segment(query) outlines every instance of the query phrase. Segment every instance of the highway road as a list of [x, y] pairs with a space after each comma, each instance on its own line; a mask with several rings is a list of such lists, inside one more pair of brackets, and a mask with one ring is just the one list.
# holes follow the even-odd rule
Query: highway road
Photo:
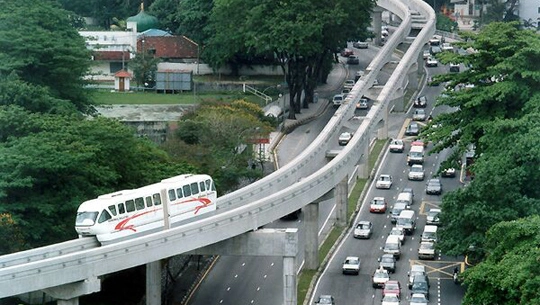
[[[426, 221], [425, 212], [434, 207], [438, 207], [441, 201], [441, 196], [425, 195], [425, 182], [437, 172], [441, 161], [448, 157], [449, 151], [444, 151], [439, 154], [427, 155], [424, 165], [426, 178], [424, 182], [418, 181], [411, 181], [407, 179], [408, 167], [406, 163], [406, 148], [405, 153], [386, 153], [376, 176], [382, 173], [392, 175], [394, 179], [391, 190], [384, 190], [376, 189], [373, 184], [369, 190], [356, 220], [370, 220], [374, 225], [374, 233], [371, 239], [365, 240], [354, 239], [351, 232], [342, 242], [334, 253], [326, 269], [317, 284], [313, 297], [323, 294], [329, 294], [334, 296], [337, 304], [381, 304], [382, 290], [372, 288], [372, 274], [378, 266], [377, 258], [381, 256], [385, 239], [393, 226], [390, 221], [389, 212], [382, 214], [373, 214], [369, 212], [369, 201], [375, 196], [384, 196], [391, 207], [399, 192], [405, 187], [412, 187], [415, 194], [413, 208], [417, 213], [417, 228], [411, 236], [407, 236], [402, 252], [401, 258], [397, 264], [396, 273], [390, 275], [390, 279], [400, 281], [402, 288], [402, 304], [407, 304], [410, 292], [407, 288], [407, 274], [411, 264], [420, 264], [425, 265], [431, 283], [430, 294], [430, 304], [456, 305], [461, 303], [464, 292], [463, 288], [453, 283], [452, 278], [452, 273], [455, 266], [462, 267], [462, 262], [454, 257], [448, 257], [439, 254], [435, 260], [419, 260], [417, 254], [420, 236]], [[341, 274], [342, 263], [346, 256], [359, 256], [362, 262], [359, 276]], [[420, 94], [426, 96], [429, 102], [427, 110], [435, 115], [441, 111], [449, 111], [441, 107], [433, 109], [433, 100], [443, 89], [442, 85], [437, 87], [425, 87]], [[460, 187], [459, 178], [442, 178], [443, 192]], [[427, 68], [429, 75], [446, 72], [447, 67], [441, 66], [436, 68]], [[409, 148], [413, 138], [404, 137]], [[399, 133], [402, 134], [406, 125], [406, 121]], [[407, 117], [411, 117], [410, 110]]]
[[[257, 304], [272, 305], [282, 303], [282, 259], [273, 257], [220, 257], [190, 300], [189, 304]], [[321, 294], [331, 294], [335, 296], [338, 304], [380, 304], [381, 292], [371, 288], [371, 275], [378, 264], [377, 259], [382, 253], [380, 249], [391, 227], [388, 213], [384, 215], [369, 214], [367, 204], [363, 204], [359, 218], [371, 220], [375, 225], [375, 235], [369, 240], [355, 240], [349, 235], [334, 255], [316, 289], [314, 296]], [[405, 283], [408, 266], [417, 259], [416, 254], [419, 236], [425, 221], [424, 211], [440, 202], [439, 196], [425, 196], [423, 182], [411, 182], [406, 179], [407, 167], [405, 159], [407, 153], [385, 155], [380, 171], [394, 175], [394, 187], [388, 191], [370, 189], [365, 199], [370, 200], [373, 196], [384, 195], [391, 204], [401, 189], [406, 186], [413, 187], [416, 195], [414, 209], [419, 210], [418, 230], [407, 242], [396, 274], [391, 277]], [[440, 256], [435, 262], [425, 262], [432, 282], [432, 303], [436, 303], [437, 296], [443, 296], [443, 304], [459, 304], [463, 294], [463, 290], [449, 279], [457, 259]], [[324, 127], [336, 109], [330, 107], [324, 114], [309, 124], [301, 126], [285, 137], [279, 147], [279, 163], [285, 164], [293, 159], [313, 140]], [[359, 276], [345, 276], [341, 274], [341, 263], [347, 255], [359, 255], [362, 260], [362, 269]], [[332, 223], [334, 205], [333, 200], [320, 203], [319, 225], [321, 238]], [[393, 113], [389, 115], [389, 137], [397, 137], [404, 129], [404, 121], [412, 115], [408, 113]], [[430, 104], [427, 110], [435, 114], [445, 109], [432, 109], [434, 98], [442, 91], [442, 87], [425, 87], [420, 94], [427, 96]], [[444, 152], [440, 155], [428, 156], [425, 164], [427, 178], [436, 171], [441, 160], [448, 152]], [[363, 61], [357, 66], [349, 66], [351, 78], [358, 69], [364, 69], [367, 65], [366, 59], [376, 54], [376, 48], [367, 50], [355, 50], [359, 56], [361, 51], [368, 54], [360, 57]], [[303, 235], [302, 217], [295, 221], [277, 221], [266, 227], [298, 227]], [[446, 190], [460, 186], [457, 178], [442, 181]], [[362, 121], [351, 119], [350, 125], [344, 127], [344, 131], [354, 131]], [[433, 74], [445, 72], [446, 67], [428, 68], [428, 73]], [[304, 254], [301, 250], [297, 263], [301, 267]], [[384, 84], [389, 74], [383, 74], [379, 81]], [[357, 110], [356, 116], [366, 115], [366, 110]], [[339, 149], [336, 138], [336, 149]]]

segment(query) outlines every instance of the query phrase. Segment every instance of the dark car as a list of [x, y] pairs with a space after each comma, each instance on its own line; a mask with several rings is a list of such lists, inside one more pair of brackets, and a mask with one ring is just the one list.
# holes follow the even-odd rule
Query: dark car
[[348, 57], [355, 54], [354, 53], [351, 49], [350, 49], [346, 48], [341, 51], [340, 55], [344, 57]]
[[395, 273], [396, 269], [396, 260], [393, 254], [383, 254], [382, 256], [378, 258], [379, 263], [379, 267], [389, 271], [391, 273]]
[[427, 98], [424, 96], [419, 96], [415, 101], [414, 100], [413, 107], [418, 108], [423, 108], [427, 107]]
[[418, 275], [414, 277], [411, 288], [411, 295], [416, 294], [424, 294], [429, 301], [429, 289], [430, 287], [428, 278], [424, 275]]
[[410, 136], [417, 136], [419, 133], [420, 129], [418, 124], [414, 122], [411, 122], [407, 127], [405, 131], [405, 135]]
[[442, 193], [442, 185], [440, 180], [436, 178], [433, 178], [429, 180], [426, 185], [426, 194], [437, 195], [443, 194]]
[[348, 57], [346, 63], [350, 65], [358, 65], [360, 62], [358, 56], [354, 55], [352, 55]]

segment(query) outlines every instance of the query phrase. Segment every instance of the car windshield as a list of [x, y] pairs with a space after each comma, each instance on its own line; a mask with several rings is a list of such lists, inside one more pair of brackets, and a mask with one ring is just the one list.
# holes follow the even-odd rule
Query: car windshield
[[398, 302], [399, 300], [397, 296], [395, 295], [391, 294], [389, 295], [385, 295], [383, 299], [383, 301], [392, 302]]
[[399, 229], [395, 228], [396, 229], [392, 229], [392, 232], [391, 230], [390, 235], [403, 235], [403, 231]]
[[427, 214], [428, 217], [435, 217], [440, 213], [437, 211], [429, 211]]
[[394, 261], [392, 257], [382, 257], [381, 262], [386, 263], [393, 263]]
[[425, 302], [426, 300], [426, 298], [422, 295], [413, 295], [413, 297], [411, 299], [411, 303], [415, 302], [419, 303], [417, 302]]
[[358, 224], [357, 228], [362, 229], [369, 229], [369, 224]]
[[358, 264], [359, 260], [357, 259], [347, 259], [346, 261], [345, 259], [345, 264]]
[[423, 249], [430, 250], [434, 248], [434, 245], [431, 243], [421, 243], [420, 245], [420, 249]]
[[79, 212], [76, 217], [76, 221], [75, 222], [76, 226], [90, 226], [94, 225], [98, 215], [98, 212]]
[[427, 283], [425, 282], [414, 282], [412, 286], [412, 290], [427, 290]]
[[387, 278], [388, 278], [388, 274], [386, 272], [378, 271], [374, 274], [374, 278], [382, 279]]
[[413, 166], [414, 167], [411, 167], [410, 171], [413, 172], [422, 172], [422, 168], [421, 167], [417, 167]]

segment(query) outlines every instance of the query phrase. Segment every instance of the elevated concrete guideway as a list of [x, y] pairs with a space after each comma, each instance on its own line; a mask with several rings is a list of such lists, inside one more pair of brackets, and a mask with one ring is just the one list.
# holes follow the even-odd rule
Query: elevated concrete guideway
[[[4, 264], [14, 256], [0, 256], [0, 298], [38, 290], [47, 290], [62, 298], [58, 304], [78, 304], [77, 296], [99, 290], [99, 276], [140, 265], [149, 264], [149, 271], [156, 260], [191, 251], [244, 234], [314, 202], [339, 185], [343, 185], [369, 144], [369, 136], [381, 119], [385, 119], [394, 92], [402, 87], [411, 67], [415, 64], [425, 42], [431, 38], [435, 29], [435, 16], [433, 10], [422, 0], [379, 0], [378, 5], [398, 15], [403, 21], [370, 65], [370, 71], [358, 81], [346, 100], [314, 142], [297, 158], [269, 176], [236, 192], [218, 198], [218, 213], [185, 225], [135, 239], [101, 247], [90, 246], [64, 255], [59, 249], [56, 255], [50, 255], [41, 248], [19, 253], [21, 257], [35, 257], [26, 263], [20, 258], [13, 264]], [[354, 112], [356, 103], [373, 83], [383, 65], [390, 60], [391, 53], [407, 36], [411, 29], [411, 12], [409, 6], [425, 17], [426, 24], [403, 57], [349, 144], [331, 161], [326, 161], [326, 151], [335, 140], [341, 128]], [[285, 301], [292, 305], [294, 295], [287, 294]], [[319, 164], [327, 164], [320, 169]], [[316, 241], [311, 250], [316, 249]]]

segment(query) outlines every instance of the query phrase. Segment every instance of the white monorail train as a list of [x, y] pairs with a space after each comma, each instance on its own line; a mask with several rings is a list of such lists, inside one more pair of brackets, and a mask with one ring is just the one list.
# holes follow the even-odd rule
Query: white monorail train
[[[83, 202], [78, 208], [75, 227], [79, 237], [94, 236], [103, 244], [108, 243], [163, 230], [166, 223], [164, 219], [164, 213], [168, 210], [169, 224], [173, 224], [202, 214], [216, 210], [217, 193], [212, 178], [207, 175], [199, 175], [186, 174], [165, 179], [158, 183], [136, 189], [126, 190], [99, 196], [98, 198]], [[166, 191], [167, 197], [164, 201], [162, 197], [161, 192]]]

